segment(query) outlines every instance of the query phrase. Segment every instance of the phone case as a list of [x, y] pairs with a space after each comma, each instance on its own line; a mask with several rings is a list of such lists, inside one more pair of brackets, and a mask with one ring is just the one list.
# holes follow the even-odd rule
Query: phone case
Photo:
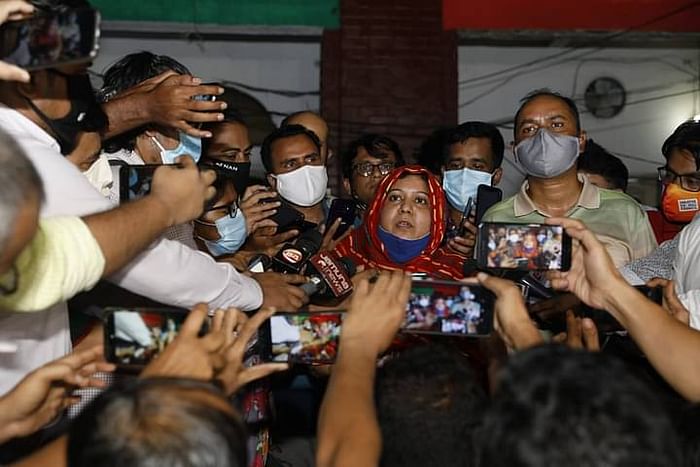
[[[519, 240], [520, 245], [514, 244], [507, 239], [508, 235], [491, 240], [489, 228], [503, 228], [507, 233], [515, 229], [533, 229], [528, 234], [536, 236], [540, 230], [549, 231], [558, 226], [542, 224], [531, 224], [501, 223], [496, 222], [492, 223], [481, 223], [478, 228], [476, 247], [476, 260], [479, 268], [501, 271], [535, 271], [558, 270], [565, 271], [569, 270], [571, 261], [571, 239], [562, 228], [561, 243], [553, 241], [548, 237], [543, 243], [537, 238], [536, 251], [528, 250], [523, 239]], [[502, 255], [494, 255], [489, 264], [489, 255], [493, 252], [488, 244], [492, 241], [499, 243], [495, 247], [502, 251]]]
[[413, 280], [405, 321], [402, 326], [401, 332], [405, 334], [425, 334], [455, 337], [483, 337], [491, 334], [493, 327], [493, 317], [494, 297], [491, 292], [480, 286], [472, 286], [456, 281], [449, 281], [425, 279]]

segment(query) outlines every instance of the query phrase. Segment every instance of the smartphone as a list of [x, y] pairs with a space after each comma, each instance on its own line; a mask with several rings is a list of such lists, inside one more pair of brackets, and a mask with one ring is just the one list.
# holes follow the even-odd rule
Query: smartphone
[[[192, 97], [192, 100], [199, 101], [206, 101], [213, 102], [217, 100], [217, 96], [215, 95], [211, 95], [203, 94], [201, 95], [196, 95]], [[201, 85], [206, 86], [216, 85], [219, 86], [221, 85], [218, 83], [204, 83]]]
[[89, 63], [96, 57], [99, 47], [100, 25], [100, 15], [97, 10], [85, 8], [64, 11], [56, 15], [38, 14], [25, 20], [7, 22], [0, 26], [0, 59], [30, 71], [55, 67], [61, 65]]
[[[300, 212], [282, 202], [275, 213], [268, 218], [277, 224], [277, 228], [276, 233], [281, 233], [293, 230], [297, 230], [301, 233], [317, 226], [316, 224], [306, 221], [304, 215]], [[279, 201], [279, 199], [274, 199], [271, 201]]]
[[354, 224], [356, 217], [356, 204], [354, 200], [336, 198], [331, 203], [328, 214], [326, 224], [326, 230], [330, 228], [333, 223], [340, 217], [341, 222], [333, 238], [335, 240], [339, 238], [347, 232]]
[[320, 364], [330, 364], [334, 362], [337, 354], [340, 334], [345, 313], [342, 309], [334, 312], [294, 313], [280, 313], [273, 316], [260, 327], [259, 342], [262, 347], [260, 351], [265, 361], [303, 364], [307, 365]]
[[483, 184], [478, 186], [477, 191], [475, 225], [479, 225], [485, 213], [494, 205], [502, 200], [502, 191], [498, 188]]
[[571, 239], [561, 226], [537, 224], [480, 223], [477, 238], [477, 263], [480, 268], [529, 271], [535, 270], [568, 270], [571, 262]]
[[401, 332], [406, 333], [419, 333], [458, 336], [487, 336], [492, 333], [493, 325], [494, 296], [490, 291], [478, 286], [470, 286], [460, 282], [419, 279], [413, 281], [405, 318]]
[[464, 224], [466, 220], [468, 220], [470, 216], [474, 206], [474, 201], [471, 196], [468, 201], [462, 214], [459, 226], [457, 232], [457, 236], [461, 237], [465, 237], [467, 233], [467, 229]]
[[[138, 369], [146, 365], [165, 349], [175, 338], [179, 332], [188, 314], [188, 310], [176, 308], [114, 308], [106, 308], [106, 324], [104, 328], [104, 335], [105, 357], [107, 361], [127, 369]], [[200, 331], [200, 335], [204, 335], [209, 327], [205, 324]]]
[[113, 172], [118, 171], [118, 176], [113, 177], [114, 182], [113, 189], [118, 189], [120, 202], [130, 201], [142, 198], [150, 193], [154, 172], [160, 167], [164, 165], [169, 165], [181, 168], [181, 164], [159, 164], [131, 165], [122, 163], [118, 161], [114, 163], [110, 162]]

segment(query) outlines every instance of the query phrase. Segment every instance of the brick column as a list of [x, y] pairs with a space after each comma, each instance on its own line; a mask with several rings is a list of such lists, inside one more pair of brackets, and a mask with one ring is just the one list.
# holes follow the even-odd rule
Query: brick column
[[[423, 139], [437, 127], [457, 124], [457, 104], [457, 38], [455, 32], [442, 30], [442, 2], [438, 0], [341, 0], [341, 29], [324, 32], [322, 44], [321, 93], [321, 110], [331, 129], [330, 144], [337, 154], [353, 139], [366, 131], [385, 134], [397, 140], [407, 158], [411, 159]], [[339, 173], [333, 169], [332, 185], [337, 186]]]

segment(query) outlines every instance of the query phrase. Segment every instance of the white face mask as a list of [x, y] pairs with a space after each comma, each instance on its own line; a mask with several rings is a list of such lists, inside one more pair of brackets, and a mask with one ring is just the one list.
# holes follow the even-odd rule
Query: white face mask
[[276, 190], [282, 198], [298, 206], [307, 207], [313, 206], [322, 201], [326, 193], [328, 178], [325, 166], [306, 165], [291, 172], [272, 176], [277, 182]]
[[108, 160], [106, 156], [100, 155], [98, 159], [91, 165], [89, 169], [83, 172], [89, 181], [103, 196], [108, 197], [110, 194], [111, 189], [113, 185], [113, 174]]

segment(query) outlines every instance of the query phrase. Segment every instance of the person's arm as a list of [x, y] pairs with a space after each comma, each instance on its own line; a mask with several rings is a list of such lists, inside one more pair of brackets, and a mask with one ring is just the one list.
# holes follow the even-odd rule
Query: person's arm
[[495, 295], [496, 299], [494, 306], [494, 328], [509, 348], [520, 350], [543, 344], [543, 338], [529, 316], [520, 289], [511, 281], [479, 272], [475, 278], [462, 279], [464, 283], [473, 284], [477, 283], [488, 289]]
[[390, 345], [404, 318], [411, 285], [411, 278], [402, 272], [383, 272], [370, 291], [368, 281], [362, 280], [357, 287], [349, 312], [343, 323], [338, 355], [321, 408], [318, 426], [318, 444], [316, 458], [318, 467], [343, 466], [378, 466], [381, 449], [381, 434], [376, 414], [373, 391], [378, 356]]
[[72, 389], [80, 387], [105, 387], [103, 381], [89, 377], [97, 371], [114, 371], [114, 365], [100, 362], [103, 356], [102, 346], [87, 350], [73, 353], [47, 364], [27, 375], [9, 392], [0, 397], [0, 444], [15, 437], [28, 436], [56, 418], [62, 410], [80, 400], [71, 395]]
[[83, 221], [75, 217], [42, 219], [36, 235], [15, 262], [20, 279], [18, 289], [12, 294], [0, 296], [0, 305], [3, 309], [18, 312], [35, 312], [72, 297], [82, 291], [91, 289], [99, 279], [114, 272], [122, 267], [157, 238], [169, 226], [195, 218], [203, 208], [205, 200], [213, 196], [214, 188], [210, 187], [215, 175], [210, 170], [201, 174], [190, 158], [184, 158], [185, 169], [176, 169], [161, 167], [156, 173], [151, 194], [141, 199], [114, 209], [86, 217]]
[[[201, 302], [206, 302], [213, 308], [224, 308], [235, 306], [246, 311], [257, 309], [263, 304], [263, 290], [255, 279], [241, 275], [230, 265], [216, 262], [208, 255], [185, 246], [180, 243], [161, 238], [116, 273], [110, 276], [109, 280], [130, 291], [169, 305], [190, 308]], [[92, 186], [84, 175], [53, 148], [48, 147], [37, 140], [29, 138], [23, 133], [15, 136], [37, 169], [44, 185], [45, 200], [42, 206], [41, 218], [70, 215], [83, 217], [112, 209], [113, 205]]]
[[63, 435], [17, 462], [12, 464], [12, 467], [43, 467], [47, 466], [58, 467], [67, 467], [67, 447], [68, 435]]
[[180, 130], [196, 137], [211, 137], [211, 133], [197, 128], [191, 124], [196, 123], [216, 122], [223, 120], [223, 115], [219, 112], [228, 106], [223, 101], [197, 101], [192, 98], [198, 95], [221, 95], [224, 91], [219, 85], [201, 85], [201, 79], [186, 75], [178, 75], [173, 72], [167, 72], [147, 80], [115, 97], [111, 97], [102, 107], [109, 119], [109, 125], [103, 136], [105, 140], [148, 123], [154, 123]]
[[616, 269], [605, 249], [592, 232], [587, 229], [583, 223], [570, 219], [547, 219], [548, 224], [563, 225], [570, 236], [579, 241], [580, 245], [573, 254], [571, 269], [566, 272], [551, 273], [552, 284], [556, 288], [573, 292], [585, 303], [597, 309], [604, 309], [611, 313], [629, 333], [661, 376], [683, 396], [694, 401], [700, 401], [700, 360], [696, 357], [700, 351], [700, 332], [691, 329], [672, 317], [659, 306], [648, 299], [628, 284]]
[[161, 235], [169, 227], [193, 220], [199, 216], [204, 208], [204, 203], [215, 195], [215, 189], [211, 186], [216, 176], [213, 171], [200, 172], [192, 159], [186, 156], [178, 158], [178, 162], [183, 168], [160, 167], [155, 171], [150, 194], [136, 201], [124, 204], [112, 210], [85, 217], [84, 220], [100, 247], [105, 259], [104, 275], [108, 276], [120, 269]]

